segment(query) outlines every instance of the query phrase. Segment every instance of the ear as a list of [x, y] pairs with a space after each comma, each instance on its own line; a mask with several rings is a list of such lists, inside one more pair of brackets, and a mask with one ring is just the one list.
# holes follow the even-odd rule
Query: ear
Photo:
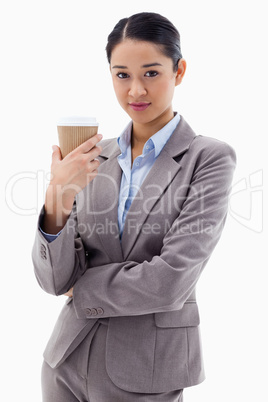
[[186, 62], [183, 58], [179, 60], [178, 67], [176, 74], [175, 86], [179, 85], [181, 83], [185, 73], [186, 69]]

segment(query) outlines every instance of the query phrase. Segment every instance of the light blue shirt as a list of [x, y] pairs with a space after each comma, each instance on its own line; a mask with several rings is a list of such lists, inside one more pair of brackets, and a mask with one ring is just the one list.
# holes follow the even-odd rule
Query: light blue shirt
[[[118, 157], [118, 162], [122, 170], [122, 175], [119, 195], [118, 210], [118, 221], [120, 236], [122, 235], [126, 216], [131, 204], [143, 182], [163, 148], [173, 133], [180, 120], [180, 115], [177, 113], [172, 120], [168, 123], [160, 130], [148, 139], [143, 148], [142, 154], [136, 158], [131, 167], [131, 142], [132, 122], [130, 122], [117, 140], [121, 151], [121, 153]], [[40, 227], [42, 233], [49, 243], [54, 240], [60, 235], [60, 233], [53, 235], [44, 233]]]
[[142, 154], [135, 159], [131, 168], [131, 140], [132, 122], [129, 124], [118, 139], [118, 144], [122, 153], [118, 157], [118, 162], [123, 172], [120, 186], [118, 210], [118, 222], [120, 234], [122, 234], [127, 213], [130, 207], [132, 202], [143, 182], [166, 143], [172, 135], [180, 120], [180, 115], [176, 114], [173, 119], [160, 130], [148, 139], [143, 148]]

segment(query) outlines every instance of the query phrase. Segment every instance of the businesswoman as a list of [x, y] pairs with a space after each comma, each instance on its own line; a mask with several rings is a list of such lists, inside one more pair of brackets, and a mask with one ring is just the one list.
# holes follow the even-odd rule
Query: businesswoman
[[84, 143], [62, 160], [59, 148], [55, 146], [52, 158], [52, 178], [46, 194], [45, 204], [40, 215], [33, 252], [33, 260], [37, 279], [42, 288], [51, 294], [68, 296], [45, 351], [42, 373], [43, 401], [72, 402], [182, 401], [184, 388], [198, 384], [204, 380], [204, 375], [199, 332], [199, 316], [195, 293], [195, 287], [200, 275], [220, 237], [226, 219], [228, 198], [235, 162], [235, 154], [230, 146], [213, 138], [196, 135], [181, 115], [173, 111], [172, 100], [175, 88], [181, 83], [187, 65], [181, 54], [179, 33], [170, 21], [156, 13], [140, 13], [119, 21], [109, 36], [106, 49], [115, 93], [120, 104], [130, 118], [130, 122], [118, 139], [102, 140], [99, 134]]

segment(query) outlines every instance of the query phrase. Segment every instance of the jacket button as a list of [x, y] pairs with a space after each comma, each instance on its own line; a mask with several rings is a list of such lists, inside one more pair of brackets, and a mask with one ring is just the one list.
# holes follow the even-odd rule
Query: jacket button
[[91, 311], [91, 315], [93, 315], [93, 316], [97, 315], [97, 310], [94, 308], [92, 308]]
[[46, 251], [41, 250], [40, 255], [41, 253], [41, 258], [45, 260], [47, 259], [46, 252]]
[[41, 244], [40, 247], [40, 252], [41, 258], [45, 260], [47, 259], [46, 252], [46, 246], [43, 244]]
[[97, 311], [98, 315], [102, 315], [104, 312], [105, 311], [101, 308], [97, 308]]
[[86, 308], [85, 311], [87, 316], [91, 316], [92, 315], [91, 310], [90, 308]]

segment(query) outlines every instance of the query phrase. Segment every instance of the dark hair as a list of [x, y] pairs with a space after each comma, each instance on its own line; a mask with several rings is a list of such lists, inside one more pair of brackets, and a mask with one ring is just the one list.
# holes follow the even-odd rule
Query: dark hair
[[107, 59], [110, 65], [112, 51], [116, 46], [125, 39], [130, 39], [134, 40], [147, 41], [159, 45], [162, 51], [165, 55], [173, 60], [174, 68], [175, 72], [177, 69], [179, 60], [182, 58], [180, 43], [180, 34], [174, 25], [166, 18], [157, 13], [145, 12], [135, 14], [128, 18], [121, 19], [115, 26], [113, 30], [108, 37], [108, 42], [106, 48]]

